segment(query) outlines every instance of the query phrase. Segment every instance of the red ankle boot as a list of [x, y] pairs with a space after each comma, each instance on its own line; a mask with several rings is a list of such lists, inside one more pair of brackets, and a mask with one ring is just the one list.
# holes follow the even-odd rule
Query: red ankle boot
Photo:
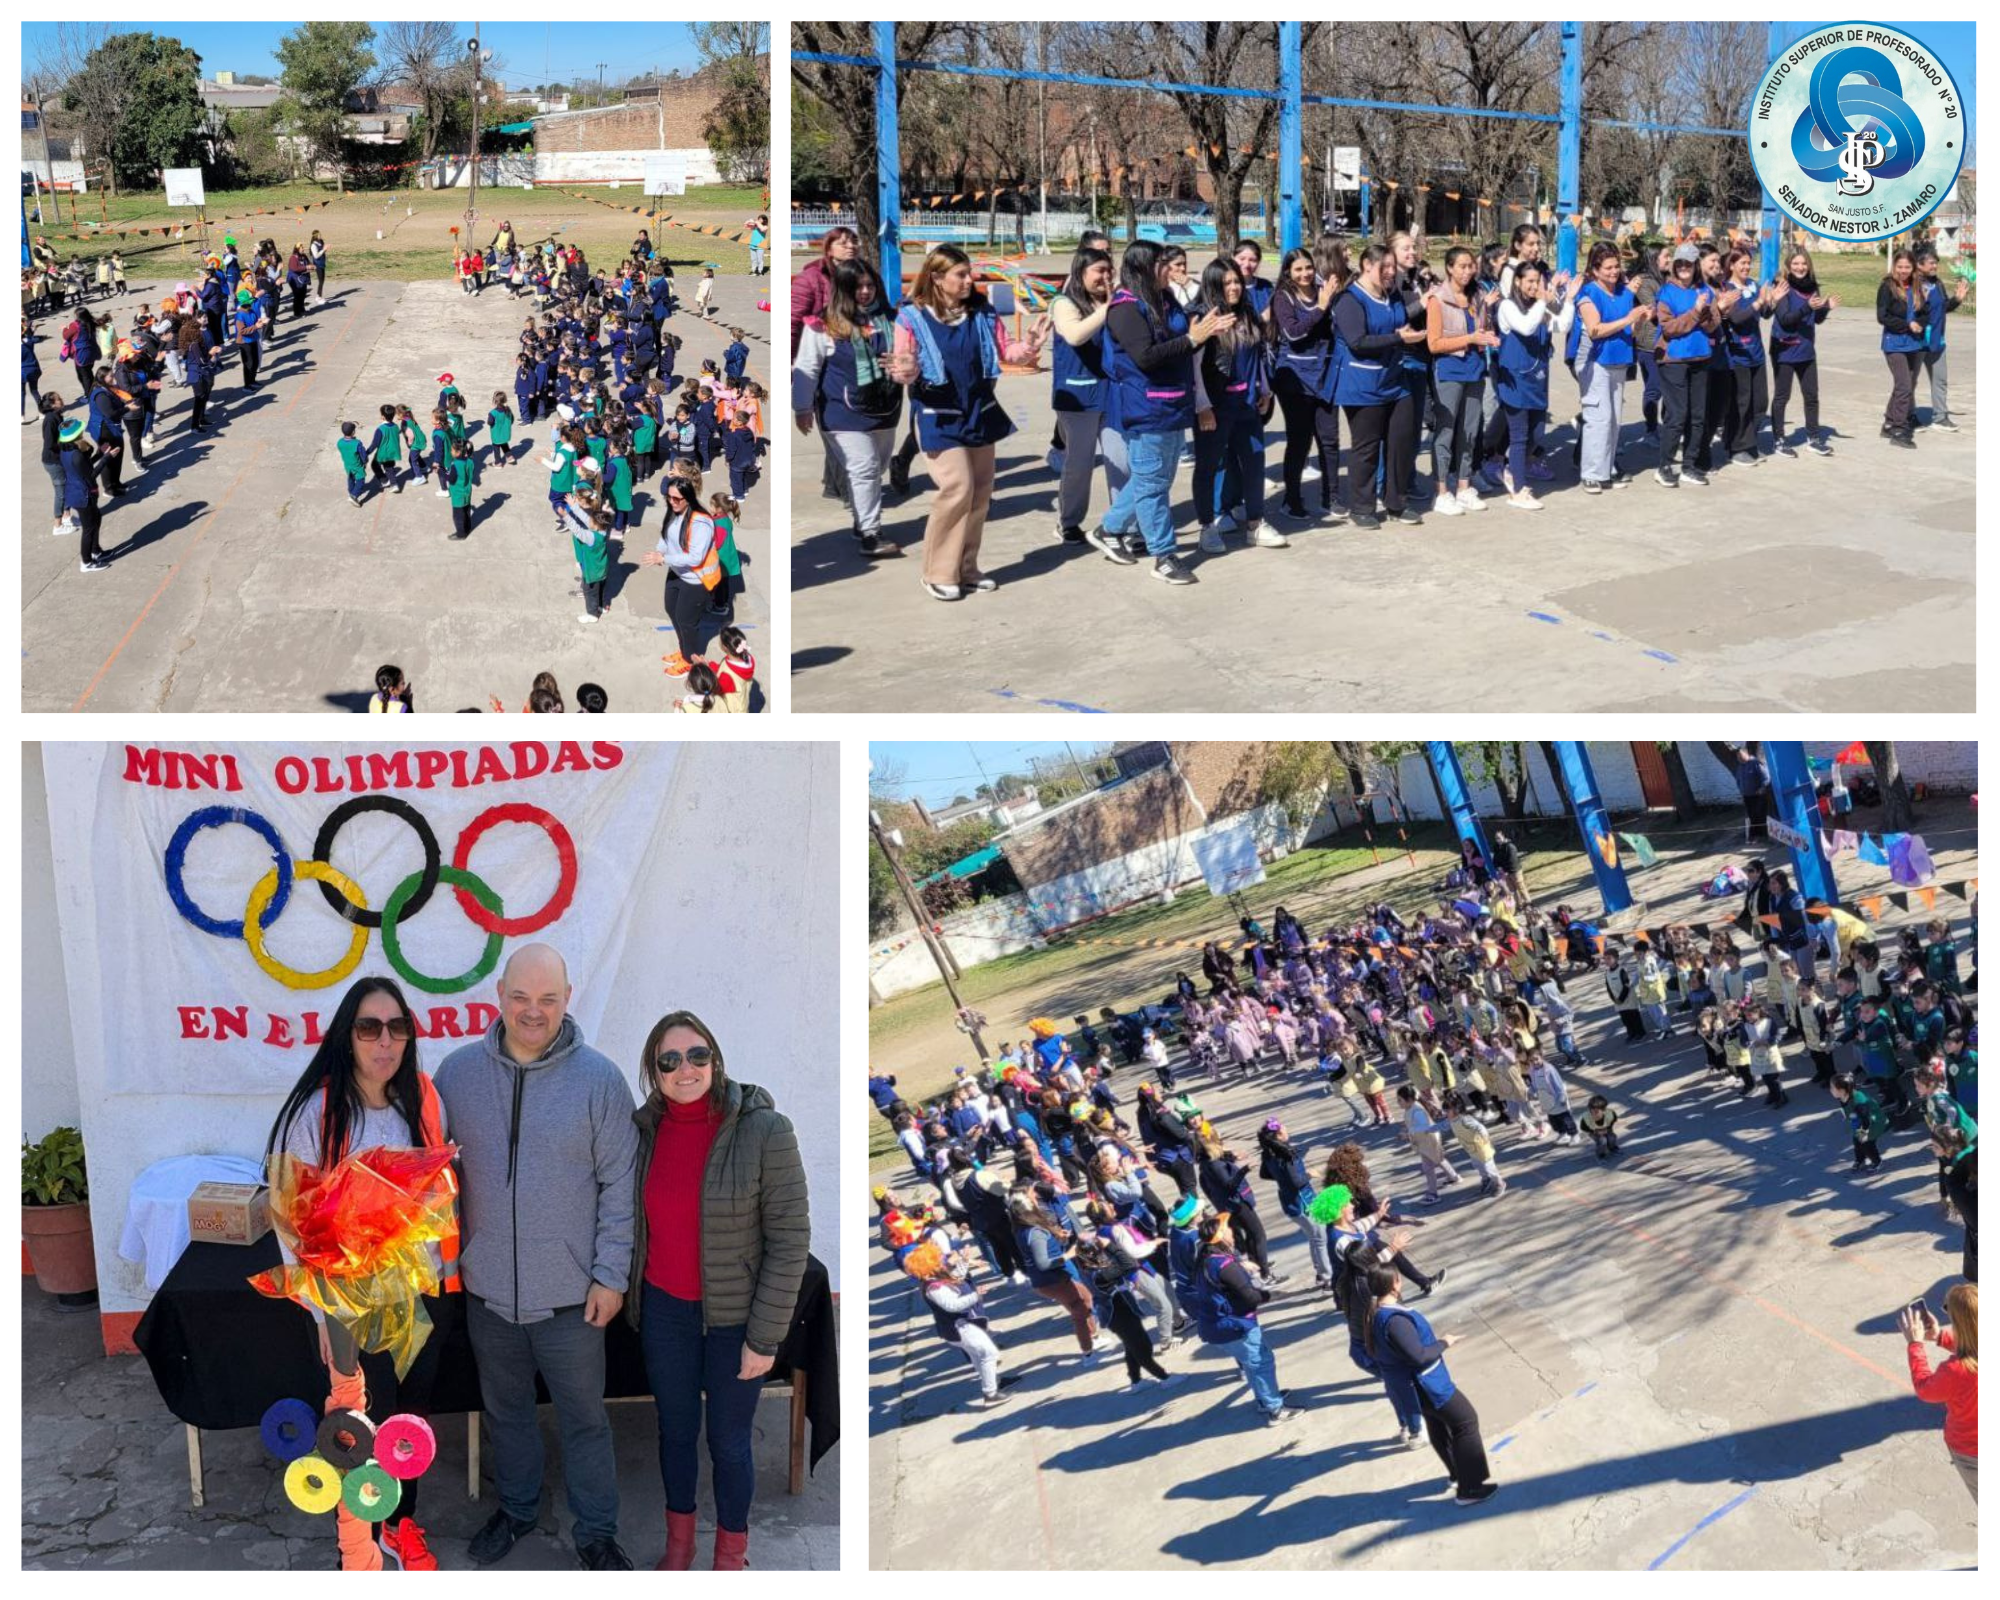
[[665, 1552], [654, 1570], [690, 1570], [694, 1559], [696, 1542], [696, 1518], [694, 1512], [678, 1513], [668, 1509], [666, 1513], [667, 1539]]
[[747, 1565], [747, 1532], [732, 1532], [718, 1528], [716, 1534], [713, 1570], [744, 1570]]

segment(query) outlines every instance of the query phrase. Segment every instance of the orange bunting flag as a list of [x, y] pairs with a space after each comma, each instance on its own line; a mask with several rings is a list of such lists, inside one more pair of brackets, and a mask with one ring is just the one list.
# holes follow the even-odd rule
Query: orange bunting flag
[[1934, 910], [1938, 891], [1934, 886], [1920, 886], [1918, 892], [1924, 903], [1926, 910]]

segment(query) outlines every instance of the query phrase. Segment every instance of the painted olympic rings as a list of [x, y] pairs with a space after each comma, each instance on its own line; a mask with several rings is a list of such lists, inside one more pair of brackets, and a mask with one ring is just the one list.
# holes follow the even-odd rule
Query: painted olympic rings
[[[412, 874], [393, 891], [380, 916], [384, 954], [393, 970], [411, 985], [426, 992], [442, 994], [459, 992], [486, 978], [497, 966], [504, 941], [501, 932], [489, 932], [478, 962], [464, 974], [443, 980], [418, 971], [403, 955], [399, 935], [400, 920], [424, 893], [425, 873]], [[470, 893], [493, 919], [499, 919], [504, 908], [500, 896], [476, 876], [455, 866], [438, 867], [436, 875], [462, 896]]]
[[320, 1456], [313, 1454], [293, 1460], [286, 1469], [283, 1480], [288, 1499], [301, 1510], [310, 1514], [325, 1514], [341, 1503], [342, 1479], [340, 1472]]
[[[245, 909], [243, 940], [259, 966], [269, 975], [291, 989], [323, 989], [341, 981], [359, 965], [367, 950], [368, 928], [356, 926], [347, 951], [335, 964], [318, 972], [304, 973], [282, 964], [269, 954], [263, 943], [264, 909], [275, 893], [278, 875], [275, 869], [265, 874], [252, 888]], [[366, 902], [358, 885], [323, 861], [302, 861], [291, 864], [295, 877], [317, 880], [335, 888], [365, 909]]]
[[465, 885], [453, 886], [458, 900], [468, 919], [487, 933], [516, 937], [535, 932], [555, 921], [568, 907], [577, 886], [578, 868], [574, 842], [565, 827], [546, 809], [527, 803], [508, 803], [491, 808], [472, 821], [461, 834], [454, 849], [453, 866], [465, 872], [474, 845], [492, 825], [503, 822], [527, 823], [542, 827], [555, 847], [559, 869], [558, 883], [548, 902], [537, 913], [508, 920], [477, 905]]
[[[351, 797], [332, 809], [317, 831], [311, 859], [296, 859], [271, 820], [244, 807], [212, 806], [192, 812], [172, 834], [163, 857], [168, 898], [187, 922], [217, 937], [243, 940], [262, 971], [290, 989], [327, 989], [352, 974], [364, 958], [370, 929], [381, 929], [388, 964], [406, 981], [430, 994], [454, 994], [479, 982], [496, 970], [504, 939], [532, 934], [552, 924], [571, 907], [579, 882], [577, 845], [564, 824], [545, 808], [524, 802], [497, 804], [476, 815], [461, 832], [446, 866], [438, 837], [418, 808], [399, 797], [375, 794]], [[223, 920], [196, 903], [185, 881], [189, 844], [200, 832], [232, 824], [248, 827], [270, 847], [272, 865], [250, 889], [242, 920]], [[541, 828], [554, 848], [558, 871], [556, 885], [540, 909], [509, 918], [501, 895], [469, 868], [472, 851], [490, 830], [508, 822]], [[415, 835], [423, 854], [423, 867], [402, 881], [376, 911], [359, 883], [330, 864], [329, 856], [345, 824], [366, 812], [381, 812], [406, 824]], [[290, 902], [296, 878], [316, 882], [329, 905], [353, 927], [349, 948], [333, 965], [316, 972], [299, 971], [278, 960], [268, 949], [265, 935]], [[470, 922], [488, 937], [476, 964], [458, 977], [438, 978], [417, 971], [403, 950], [399, 925], [428, 905], [439, 882], [447, 883]]]
[[[419, 885], [402, 912], [412, 916], [427, 904], [437, 884], [441, 859], [438, 839], [422, 815], [406, 801], [388, 795], [365, 795], [349, 799], [334, 809], [323, 822], [313, 844], [312, 858], [317, 861], [330, 862], [332, 845], [341, 829], [352, 818], [365, 812], [378, 811], [403, 820], [415, 833], [423, 849], [424, 863]], [[343, 918], [365, 928], [382, 927], [384, 913], [372, 912], [341, 897], [330, 883], [321, 883], [321, 891], [328, 904]]]
[[364, 1522], [383, 1522], [393, 1515], [399, 1506], [403, 1491], [401, 1483], [371, 1460], [347, 1473], [341, 1486], [340, 1501], [352, 1515]]
[[184, 876], [186, 850], [195, 835], [204, 830], [234, 823], [250, 828], [271, 845], [278, 884], [259, 922], [265, 928], [283, 912], [291, 891], [291, 856], [274, 825], [257, 813], [241, 808], [215, 806], [201, 809], [188, 816], [176, 830], [167, 847], [164, 862], [169, 898], [182, 915], [200, 929], [223, 938], [243, 938], [245, 924], [220, 920], [206, 915], [187, 892]]

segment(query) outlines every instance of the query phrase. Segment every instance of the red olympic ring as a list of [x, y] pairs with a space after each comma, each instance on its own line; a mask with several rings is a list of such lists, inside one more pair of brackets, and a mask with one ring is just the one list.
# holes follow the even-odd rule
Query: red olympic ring
[[548, 903], [532, 914], [511, 918], [494, 915], [479, 903], [466, 888], [454, 885], [452, 890], [469, 920], [486, 933], [512, 937], [533, 933], [555, 921], [568, 908], [578, 883], [578, 864], [575, 843], [566, 828], [546, 809], [527, 803], [511, 803], [494, 806], [473, 819], [460, 834], [454, 849], [453, 866], [467, 872], [472, 849], [485, 832], [496, 824], [514, 822], [540, 826], [555, 846], [559, 869], [558, 883]]

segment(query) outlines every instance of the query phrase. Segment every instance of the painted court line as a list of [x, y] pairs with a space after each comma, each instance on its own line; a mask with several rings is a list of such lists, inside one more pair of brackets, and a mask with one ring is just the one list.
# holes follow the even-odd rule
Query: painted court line
[[261, 457], [267, 445], [259, 440], [253, 447], [251, 456], [218, 503], [201, 517], [198, 527], [182, 555], [168, 571], [112, 651], [105, 659], [85, 689], [71, 707], [71, 711], [80, 711], [101, 683], [112, 666], [205, 537], [219, 512], [228, 506], [237, 490]]
[[1758, 1491], [1758, 1486], [1753, 1484], [1720, 1507], [1704, 1516], [1690, 1529], [1673, 1542], [1669, 1547], [1649, 1563], [1647, 1570], [1658, 1570], [1702, 1531], [1753, 1497]]

